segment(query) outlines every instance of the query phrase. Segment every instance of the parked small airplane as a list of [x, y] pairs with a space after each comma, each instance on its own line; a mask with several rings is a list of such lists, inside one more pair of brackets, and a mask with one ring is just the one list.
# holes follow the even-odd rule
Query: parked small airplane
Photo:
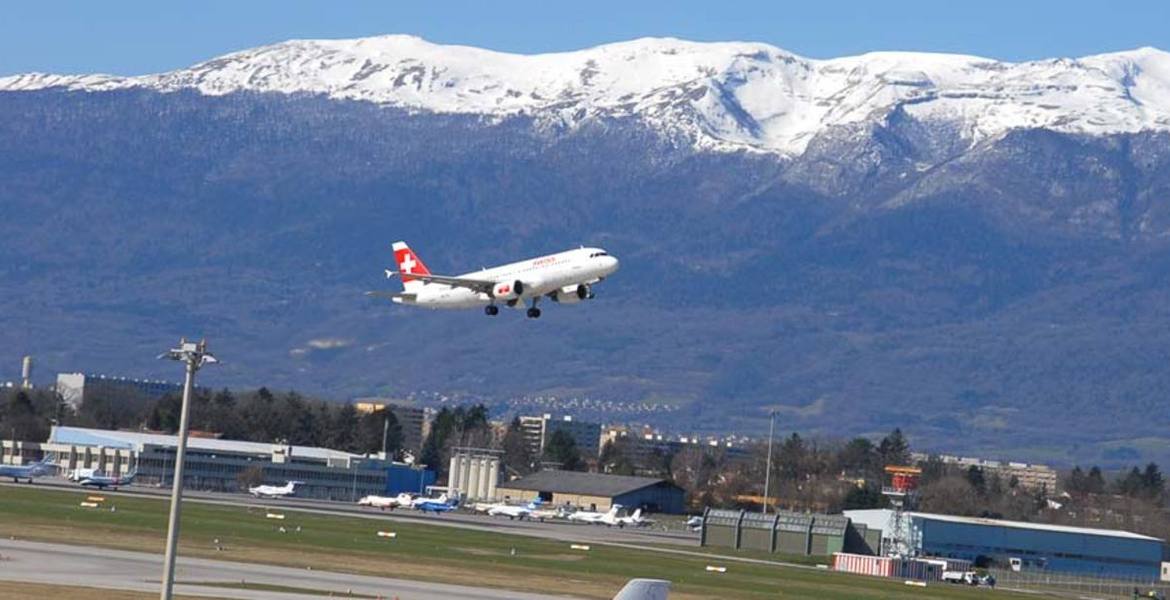
[[403, 283], [403, 292], [366, 292], [371, 296], [389, 298], [392, 302], [434, 309], [461, 309], [483, 307], [486, 315], [493, 316], [499, 313], [499, 304], [521, 310], [528, 301], [527, 317], [540, 318], [539, 300], [546, 297], [556, 303], [571, 304], [594, 298], [592, 286], [617, 270], [620, 262], [601, 248], [581, 248], [454, 276], [433, 275], [415, 252], [402, 240], [392, 245], [398, 270], [385, 270], [387, 279], [398, 273]]
[[616, 518], [619, 529], [626, 526], [637, 527], [642, 527], [652, 525], [655, 521], [641, 516], [642, 514], [642, 509], [638, 508], [630, 515]]
[[109, 476], [96, 472], [86, 477], [82, 477], [79, 481], [80, 485], [87, 487], [95, 487], [99, 489], [112, 488], [116, 491], [118, 487], [132, 484], [137, 473], [136, 470], [122, 476]]
[[383, 510], [399, 508], [408, 508], [412, 506], [413, 498], [409, 493], [402, 493], [392, 497], [386, 497], [374, 495], [368, 495], [359, 500], [358, 504], [362, 506], [369, 506]]
[[449, 500], [447, 495], [443, 494], [438, 499], [424, 498], [415, 500], [414, 508], [423, 512], [431, 512], [437, 514], [454, 510], [458, 505], [458, 500]]
[[304, 483], [299, 481], [289, 481], [283, 486], [262, 485], [254, 486], [249, 488], [249, 493], [258, 498], [276, 498], [294, 495], [296, 486]]
[[528, 516], [541, 505], [542, 501], [539, 497], [534, 499], [526, 505], [515, 505], [501, 504], [489, 509], [486, 513], [490, 516], [507, 516], [510, 520], [523, 519]]
[[631, 579], [612, 600], [668, 600], [669, 590], [671, 582], [667, 580], [645, 579]]
[[21, 479], [26, 479], [28, 483], [32, 483], [35, 478], [47, 475], [52, 468], [56, 466], [51, 460], [51, 457], [45, 456], [41, 461], [27, 465], [0, 465], [0, 477], [6, 478], [11, 477], [15, 483]]
[[541, 522], [553, 519], [568, 519], [572, 512], [563, 505], [550, 508], [539, 509], [531, 511], [527, 518], [530, 520], [537, 520]]
[[617, 515], [622, 505], [615, 504], [605, 513], [589, 511], [578, 511], [573, 513], [568, 516], [568, 520], [578, 522], [582, 522], [592, 524], [603, 524], [608, 526], [617, 525]]
[[411, 508], [418, 509], [419, 506], [426, 503], [446, 503], [448, 500], [448, 495], [444, 493], [437, 497], [418, 496], [412, 499]]

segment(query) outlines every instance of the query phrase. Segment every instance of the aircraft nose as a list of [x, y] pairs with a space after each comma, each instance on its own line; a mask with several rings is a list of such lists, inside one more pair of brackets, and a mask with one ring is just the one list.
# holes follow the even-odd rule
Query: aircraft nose
[[616, 257], [610, 256], [605, 256], [605, 267], [604, 267], [607, 273], [612, 273], [619, 269], [620, 261]]

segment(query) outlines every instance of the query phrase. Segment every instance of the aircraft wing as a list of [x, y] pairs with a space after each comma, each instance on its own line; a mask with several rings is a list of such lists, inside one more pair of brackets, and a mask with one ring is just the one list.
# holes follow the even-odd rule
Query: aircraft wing
[[429, 283], [433, 283], [457, 287], [462, 287], [484, 293], [490, 292], [497, 282], [459, 277], [455, 277], [427, 274], [415, 274], [411, 273], [409, 277]]
[[413, 293], [401, 293], [382, 291], [367, 291], [364, 295], [371, 297], [383, 298], [392, 300], [398, 298], [409, 301], [413, 301], [417, 295]]

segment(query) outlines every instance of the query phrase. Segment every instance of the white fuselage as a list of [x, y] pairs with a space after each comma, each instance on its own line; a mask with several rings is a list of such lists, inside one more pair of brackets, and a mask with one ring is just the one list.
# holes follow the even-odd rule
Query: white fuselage
[[518, 309], [523, 306], [523, 300], [554, 294], [560, 291], [568, 295], [571, 289], [581, 285], [590, 285], [613, 273], [618, 267], [618, 260], [598, 248], [582, 248], [462, 274], [457, 277], [503, 283], [523, 282], [523, 290], [516, 303], [494, 298], [489, 294], [462, 287], [436, 283], [427, 283], [413, 291], [415, 295], [414, 299], [396, 298], [396, 302], [437, 309], [462, 309], [497, 304], [515, 305]]

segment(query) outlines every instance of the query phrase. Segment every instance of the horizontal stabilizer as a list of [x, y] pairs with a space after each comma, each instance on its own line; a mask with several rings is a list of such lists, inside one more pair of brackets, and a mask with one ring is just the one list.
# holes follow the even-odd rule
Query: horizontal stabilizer
[[667, 600], [670, 586], [670, 581], [666, 580], [652, 579], [633, 579], [628, 582], [616, 596], [612, 600]]

